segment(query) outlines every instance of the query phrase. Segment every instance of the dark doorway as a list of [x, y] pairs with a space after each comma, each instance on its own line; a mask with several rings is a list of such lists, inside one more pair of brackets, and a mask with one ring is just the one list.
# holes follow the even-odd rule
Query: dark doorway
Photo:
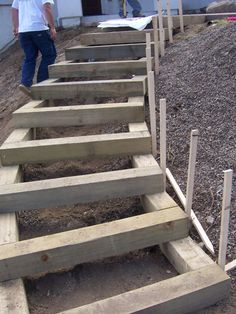
[[100, 15], [102, 14], [101, 1], [102, 0], [82, 0], [83, 15], [86, 16], [96, 15]]

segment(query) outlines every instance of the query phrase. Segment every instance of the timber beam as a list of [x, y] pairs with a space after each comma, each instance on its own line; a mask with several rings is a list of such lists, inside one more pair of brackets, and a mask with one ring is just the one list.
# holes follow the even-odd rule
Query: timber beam
[[[152, 30], [146, 30], [140, 31], [133, 30], [129, 31], [119, 31], [109, 32], [93, 33], [81, 34], [80, 37], [80, 43], [83, 45], [87, 46], [106, 45], [121, 44], [142, 43], [146, 43], [146, 34], [149, 33], [151, 34], [151, 40], [154, 41], [153, 32]], [[167, 27], [164, 31], [165, 31], [165, 40], [169, 40], [169, 35]]]
[[105, 94], [106, 97], [137, 96], [145, 96], [147, 89], [147, 80], [146, 76], [136, 76], [131, 79], [109, 80], [89, 81], [67, 82], [52, 83], [47, 80], [41, 83], [31, 86], [32, 96], [35, 99], [62, 99], [78, 97], [86, 97], [90, 96], [99, 97], [104, 97]]
[[[131, 58], [132, 59], [141, 58], [146, 56], [146, 43], [140, 43], [136, 44], [131, 44], [115, 45], [93, 46], [81, 46], [83, 45], [67, 48], [65, 52], [65, 56], [66, 60], [94, 60], [98, 61], [105, 60], [115, 60]], [[154, 45], [152, 45], [152, 57], [154, 54]]]
[[163, 192], [163, 177], [162, 173], [158, 167], [148, 167], [146, 168], [121, 170], [108, 172], [53, 179], [15, 184], [6, 185], [1, 187], [0, 192], [0, 213], [14, 212], [17, 207], [17, 211], [26, 210], [39, 209], [60, 206], [65, 206], [80, 203], [80, 204], [116, 198], [138, 196], [144, 194], [152, 194], [158, 192]]
[[92, 125], [109, 123], [114, 122], [122, 122], [126, 123], [135, 122], [140, 122], [144, 121], [144, 102], [138, 102], [134, 103], [118, 103], [96, 104], [87, 105], [69, 106], [48, 107], [42, 108], [29, 108], [24, 106], [14, 112], [12, 122], [15, 128], [56, 127], [78, 126], [85, 125]]
[[[63, 61], [59, 63], [49, 66], [49, 74], [51, 78], [76, 78], [80, 77], [89, 78], [93, 78], [100, 77], [98, 78], [107, 77], [125, 76], [136, 75], [146, 75], [147, 73], [146, 67], [147, 67], [145, 58], [137, 60], [123, 60], [111, 61], [89, 62], [79, 62]], [[152, 61], [154, 65], [154, 61], [152, 57]]]
[[189, 220], [187, 216], [179, 207], [176, 207], [158, 212], [150, 213], [102, 224], [56, 234], [28, 240], [17, 243], [2, 246], [0, 252], [0, 280], [3, 281], [28, 276], [38, 275], [46, 273], [76, 266], [76, 265], [109, 257], [121, 255], [126, 253], [172, 240], [186, 237], [189, 231]]
[[41, 163], [62, 160], [84, 159], [88, 160], [89, 159], [112, 157], [116, 156], [118, 157], [139, 154], [147, 154], [151, 152], [151, 138], [149, 132], [130, 132], [126, 133], [106, 134], [96, 135], [92, 135], [73, 137], [51, 139], [37, 140], [25, 142], [9, 143], [3, 144], [0, 148], [0, 155], [2, 166], [17, 165], [21, 165], [31, 163]]
[[111, 309], [114, 314], [123, 313], [168, 313], [183, 314], [195, 312], [218, 302], [228, 296], [230, 289], [230, 278], [216, 265], [210, 265], [198, 270], [194, 271], [175, 277], [150, 285], [134, 290], [106, 299], [99, 301], [60, 313], [61, 314], [94, 314], [98, 313], [107, 314], [111, 314]]

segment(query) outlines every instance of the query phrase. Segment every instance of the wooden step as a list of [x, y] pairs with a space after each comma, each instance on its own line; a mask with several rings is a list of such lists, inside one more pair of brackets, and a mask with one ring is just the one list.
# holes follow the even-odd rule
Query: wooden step
[[110, 314], [112, 310], [112, 314], [131, 313], [136, 313], [181, 314], [191, 313], [212, 305], [225, 298], [228, 297], [230, 289], [230, 280], [224, 271], [222, 271], [218, 265], [210, 265], [198, 270], [194, 271], [175, 277], [131, 291], [103, 300], [99, 301], [60, 313], [61, 314]]
[[[65, 56], [66, 60], [93, 60], [97, 61], [108, 60], [115, 60], [131, 58], [132, 59], [141, 58], [146, 56], [146, 43], [139, 43], [135, 44], [112, 45], [96, 46], [77, 46], [70, 48], [65, 49]], [[154, 45], [152, 45], [152, 57], [154, 54]]]
[[[59, 63], [49, 66], [49, 74], [51, 78], [75, 78], [79, 77], [92, 78], [100, 77], [109, 78], [110, 76], [114, 76], [147, 75], [147, 66], [146, 57], [138, 60], [124, 60], [112, 61], [90, 62], [79, 62], [63, 61]], [[152, 62], [154, 63], [153, 57]]]
[[75, 267], [75, 265], [120, 255], [140, 249], [169, 241], [186, 237], [189, 231], [189, 220], [187, 216], [179, 207], [176, 207], [158, 212], [150, 213], [102, 224], [56, 234], [28, 240], [12, 244], [2, 246], [0, 252], [0, 280], [3, 281], [27, 276], [31, 276], [67, 268]]
[[31, 182], [1, 186], [0, 191], [0, 212], [3, 213], [26, 210], [38, 209], [57, 206], [69, 205], [79, 203], [86, 203], [116, 198], [136, 196], [144, 194], [152, 194], [163, 191], [163, 176], [159, 167], [148, 167], [140, 169], [131, 169], [92, 174], [70, 177]]
[[146, 154], [151, 153], [151, 137], [149, 132], [129, 132], [125, 133], [108, 134], [96, 135], [92, 135], [73, 137], [51, 139], [37, 140], [25, 142], [9, 143], [3, 144], [0, 148], [0, 155], [2, 166], [19, 165], [30, 163], [41, 163], [62, 160], [87, 159], [85, 160], [100, 158], [126, 156], [138, 154]]
[[46, 80], [31, 87], [32, 95], [33, 99], [62, 99], [80, 97], [108, 97], [145, 96], [147, 89], [147, 76], [136, 76], [131, 79], [109, 80], [89, 81], [67, 82], [61, 82], [51, 83], [51, 80]]
[[[149, 33], [151, 34], [151, 38], [152, 42], [154, 40], [153, 35], [153, 30], [146, 30], [140, 31], [132, 30], [130, 31], [117, 31], [111, 32], [91, 33], [81, 34], [80, 37], [80, 43], [83, 45], [91, 46], [102, 45], [123, 44], [140, 43], [146, 43], [146, 34]], [[169, 36], [168, 29], [165, 29], [165, 40], [169, 40]]]
[[[25, 290], [23, 281], [22, 279], [18, 279], [0, 283], [0, 313], [7, 314], [29, 314], [29, 312]], [[0, 245], [4, 245], [8, 243], [16, 243], [19, 239], [17, 218], [15, 213], [8, 213], [6, 214], [0, 214]], [[12, 184], [21, 180], [21, 172], [19, 166], [14, 166], [10, 167], [0, 167], [0, 185]], [[18, 141], [29, 140], [31, 133], [27, 128], [23, 130], [17, 130], [13, 131], [11, 135], [7, 138], [6, 142]]]
[[102, 124], [114, 122], [123, 122], [127, 123], [134, 122], [140, 122], [144, 121], [144, 100], [143, 102], [129, 103], [118, 103], [98, 104], [71, 106], [66, 106], [43, 108], [27, 108], [24, 106], [14, 112], [12, 122], [15, 128], [24, 128], [47, 127], [61, 127], [74, 126], [89, 125]]

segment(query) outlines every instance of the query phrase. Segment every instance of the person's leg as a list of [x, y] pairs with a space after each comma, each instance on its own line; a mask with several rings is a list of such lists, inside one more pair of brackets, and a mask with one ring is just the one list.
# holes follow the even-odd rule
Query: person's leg
[[48, 66], [54, 63], [57, 55], [56, 50], [54, 43], [55, 42], [51, 39], [49, 31], [41, 31], [37, 32], [34, 32], [34, 41], [42, 55], [42, 59], [39, 68], [37, 77], [37, 81], [38, 83], [48, 79], [49, 76], [48, 71]]
[[28, 33], [20, 33], [19, 36], [20, 44], [24, 52], [25, 57], [23, 62], [21, 84], [27, 87], [30, 87], [33, 83], [33, 79], [35, 71], [36, 61], [38, 54], [38, 49], [33, 40], [30, 32], [26, 32]]
[[139, 16], [142, 9], [142, 8], [138, 0], [128, 0], [128, 4], [129, 3], [133, 10], [133, 16]]
[[127, 16], [124, 15], [123, 6], [123, 0], [119, 0], [119, 16], [123, 18]]

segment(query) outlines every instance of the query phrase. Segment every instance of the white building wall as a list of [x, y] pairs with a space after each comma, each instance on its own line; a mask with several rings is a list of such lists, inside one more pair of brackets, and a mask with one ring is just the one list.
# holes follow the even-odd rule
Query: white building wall
[[68, 27], [76, 25], [80, 25], [81, 19], [83, 15], [81, 0], [66, 0], [68, 1], [62, 0], [55, 0], [57, 8], [57, 16], [58, 24], [63, 26], [64, 27]]
[[0, 50], [1, 50], [11, 42], [14, 38], [12, 31], [13, 27], [12, 29], [11, 10], [11, 5], [12, 1], [0, 1]]

